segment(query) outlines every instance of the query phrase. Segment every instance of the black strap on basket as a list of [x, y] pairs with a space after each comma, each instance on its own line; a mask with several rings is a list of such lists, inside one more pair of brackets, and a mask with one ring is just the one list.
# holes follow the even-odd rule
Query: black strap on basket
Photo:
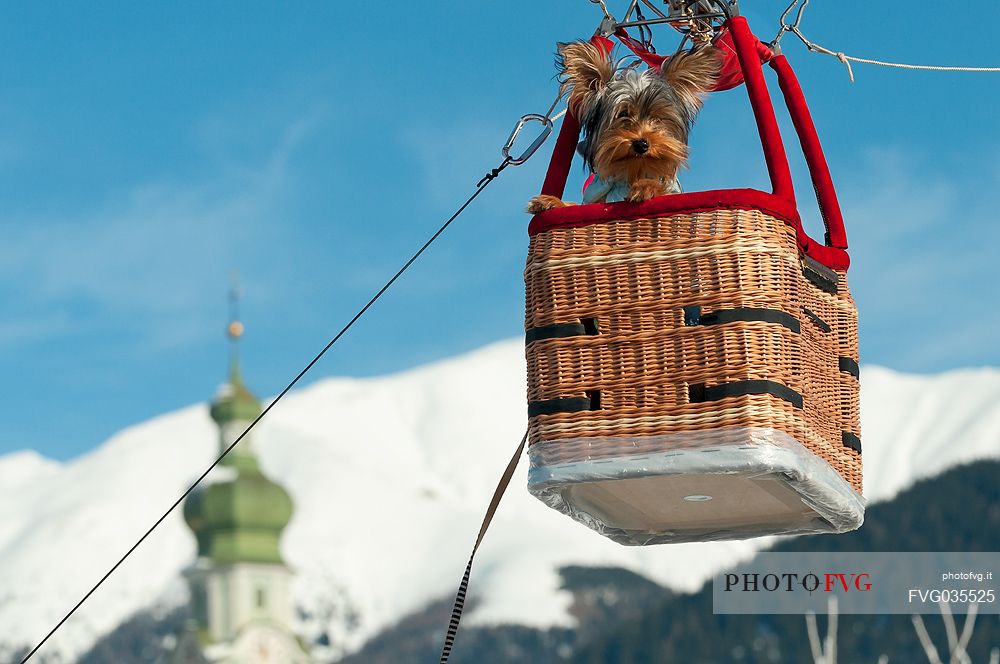
[[477, 551], [487, 531], [502, 498], [510, 482], [525, 448], [528, 435], [526, 431], [519, 444], [515, 453], [509, 462], [496, 488], [484, 518], [458, 590], [453, 606], [440, 659], [440, 664], [446, 664], [450, 657], [457, 635], [465, 603], [474, 559]]

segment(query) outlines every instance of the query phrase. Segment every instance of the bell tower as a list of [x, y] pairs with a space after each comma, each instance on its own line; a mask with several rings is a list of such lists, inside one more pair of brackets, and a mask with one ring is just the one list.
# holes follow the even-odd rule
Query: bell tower
[[[185, 573], [190, 588], [192, 613], [206, 660], [228, 664], [305, 663], [311, 661], [292, 631], [293, 609], [290, 585], [292, 574], [280, 555], [280, 535], [292, 517], [293, 505], [288, 493], [259, 469], [252, 433], [244, 437], [197, 490], [184, 503], [184, 518], [197, 539], [197, 560]], [[238, 314], [238, 294], [234, 288], [231, 296], [229, 376], [210, 405], [210, 414], [219, 429], [218, 449], [220, 454], [262, 413], [260, 401], [245, 387], [240, 368], [238, 346], [245, 330]]]

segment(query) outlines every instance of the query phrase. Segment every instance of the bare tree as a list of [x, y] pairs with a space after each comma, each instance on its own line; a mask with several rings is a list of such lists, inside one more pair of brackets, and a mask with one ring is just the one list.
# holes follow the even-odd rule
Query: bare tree
[[[948, 647], [947, 664], [972, 664], [971, 659], [966, 650], [973, 634], [978, 610], [978, 603], [970, 603], [967, 610], [966, 618], [960, 634], [958, 631], [955, 618], [948, 602], [939, 602], [939, 608], [944, 623]], [[929, 635], [921, 615], [912, 615], [912, 620], [914, 628], [930, 664], [945, 664]], [[1000, 648], [995, 648], [991, 651], [990, 664], [1000, 664]]]
[[[948, 646], [948, 661], [943, 660], [933, 642], [920, 615], [911, 615], [914, 628], [930, 664], [973, 664], [966, 650], [973, 634], [978, 613], [978, 604], [970, 603], [960, 633], [958, 630], [955, 618], [948, 603], [940, 602], [939, 607], [944, 624]], [[820, 638], [816, 613], [812, 611], [807, 612], [805, 618], [811, 652], [814, 664], [837, 664], [837, 639], [839, 608], [836, 596], [831, 596], [828, 600], [828, 616], [827, 633], [825, 638]], [[1000, 664], [1000, 648], [992, 648], [988, 664]], [[877, 664], [889, 664], [889, 655], [881, 654]]]
[[[837, 640], [839, 609], [836, 596], [831, 595], [828, 600], [828, 620], [826, 637], [821, 640], [819, 633], [816, 613], [812, 611], [807, 612], [805, 618], [812, 656], [815, 664], [837, 664]], [[878, 658], [878, 664], [889, 664], [889, 656], [884, 654]]]
[[826, 637], [821, 641], [818, 630], [816, 613], [812, 611], [806, 612], [806, 623], [812, 656], [815, 664], [836, 664], [837, 659], [836, 646], [839, 613], [837, 598], [831, 595], [828, 600], [828, 620]]

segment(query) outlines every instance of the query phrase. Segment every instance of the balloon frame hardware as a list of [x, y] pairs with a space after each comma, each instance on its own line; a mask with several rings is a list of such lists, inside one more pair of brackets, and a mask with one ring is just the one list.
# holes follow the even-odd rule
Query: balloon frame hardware
[[[716, 23], [721, 23], [739, 14], [738, 0], [662, 0], [667, 7], [665, 11], [657, 6], [652, 0], [631, 0], [622, 21], [618, 21], [608, 9], [604, 0], [589, 0], [595, 4], [599, 4], [605, 16], [597, 32], [601, 36], [607, 37], [622, 29], [638, 28], [642, 34], [652, 25], [667, 24], [685, 35], [702, 34], [714, 29]], [[643, 13], [643, 7], [652, 12], [652, 17], [646, 17]]]

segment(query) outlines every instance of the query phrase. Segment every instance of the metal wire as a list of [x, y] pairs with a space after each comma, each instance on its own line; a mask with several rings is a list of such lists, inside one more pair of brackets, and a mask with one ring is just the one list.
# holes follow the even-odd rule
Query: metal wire
[[477, 184], [474, 192], [406, 262], [327, 344], [287, 385], [246, 428], [166, 510], [88, 591], [48, 632], [21, 660], [20, 664], [28, 662], [49, 640], [131, 555], [161, 524], [206, 478], [224, 459], [286, 395], [366, 313], [476, 199], [509, 165], [518, 165], [507, 157], [502, 163], [488, 173]]
[[635, 22], [639, 31], [639, 40], [645, 49], [651, 53], [655, 53], [655, 48], [652, 42], [652, 31], [638, 3], [635, 3], [634, 8], [635, 16], [637, 20]]

